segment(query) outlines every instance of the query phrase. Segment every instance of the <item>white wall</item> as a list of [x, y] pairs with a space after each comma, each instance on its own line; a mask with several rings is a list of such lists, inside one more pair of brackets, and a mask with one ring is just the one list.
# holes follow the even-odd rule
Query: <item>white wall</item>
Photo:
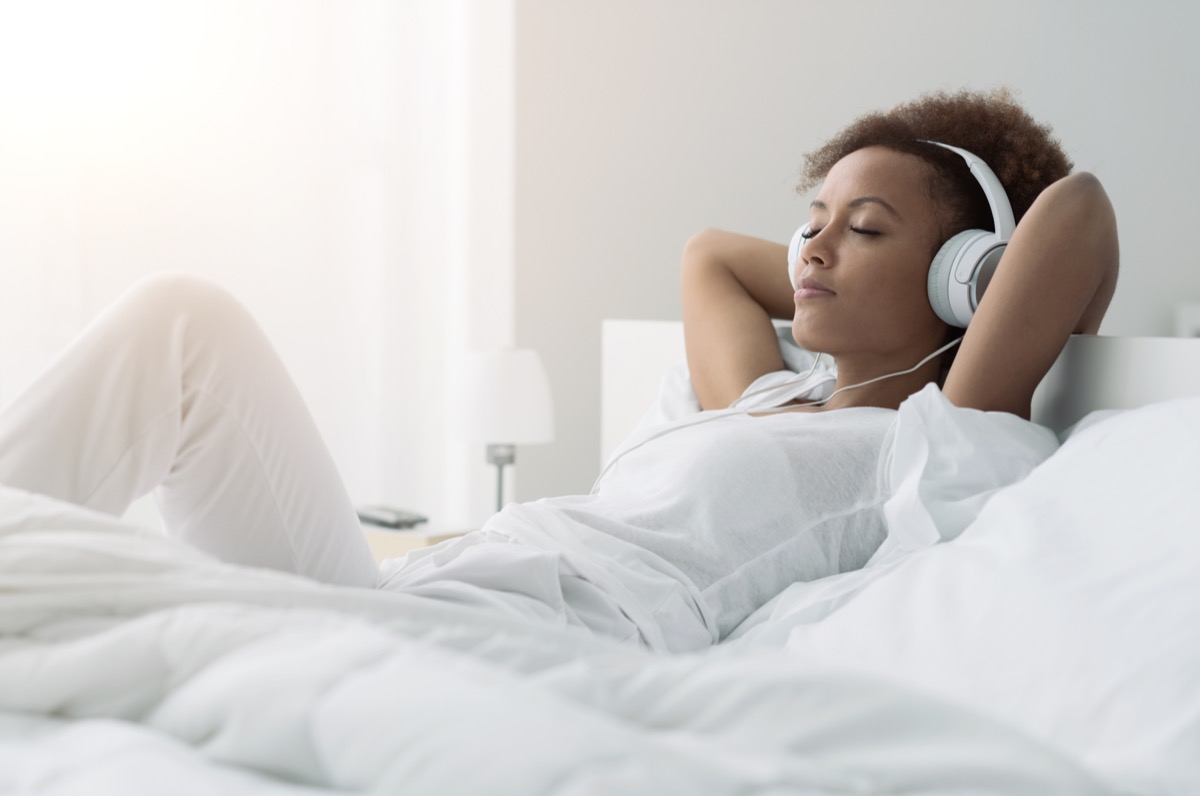
[[476, 523], [491, 504], [492, 477], [478, 452], [456, 436], [457, 420], [447, 403], [455, 356], [465, 348], [516, 344], [540, 349], [552, 374], [558, 441], [519, 452], [519, 498], [587, 491], [598, 468], [599, 320], [605, 317], [678, 318], [677, 259], [686, 237], [706, 225], [786, 240], [806, 203], [792, 191], [801, 156], [853, 117], [932, 89], [1012, 85], [1035, 115], [1053, 123], [1080, 168], [1098, 172], [1117, 205], [1126, 270], [1104, 331], [1114, 334], [1167, 334], [1175, 301], [1200, 298], [1200, 273], [1178, 240], [1192, 227], [1200, 165], [1192, 140], [1200, 130], [1193, 95], [1200, 64], [1190, 39], [1200, 12], [1175, 2], [1008, 2], [1002, 19], [993, 5], [937, 0], [843, 4], [800, 0], [180, 0], [47, 0], [0, 5], [0, 402], [14, 393], [112, 296], [142, 274], [169, 268], [207, 274], [233, 288], [258, 316], [292, 369], [357, 499], [404, 503], [450, 523]]
[[558, 415], [557, 442], [521, 452], [520, 498], [587, 491], [598, 469], [599, 319], [606, 317], [678, 318], [677, 271], [679, 251], [690, 234], [705, 226], [717, 226], [786, 241], [804, 214], [805, 202], [792, 191], [801, 157], [862, 112], [886, 108], [929, 90], [1010, 85], [1035, 117], [1052, 124], [1077, 166], [1101, 177], [1117, 209], [1123, 257], [1122, 280], [1102, 332], [1121, 335], [1170, 335], [1175, 302], [1200, 299], [1200, 270], [1187, 237], [1200, 211], [1199, 105], [1194, 98], [1200, 75], [1200, 53], [1193, 44], [1200, 8], [1171, 0], [971, 3], [949, 0], [818, 2], [811, 0], [517, 0], [517, 96], [516, 289], [517, 343], [542, 350], [551, 376]]

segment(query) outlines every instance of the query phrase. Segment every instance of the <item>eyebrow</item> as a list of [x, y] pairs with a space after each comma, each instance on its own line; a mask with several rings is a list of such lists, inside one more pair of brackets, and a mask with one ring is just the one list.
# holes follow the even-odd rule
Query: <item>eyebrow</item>
[[[901, 214], [897, 211], [895, 207], [879, 196], [869, 195], [857, 198], [848, 203], [848, 207], [856, 208], [873, 203], [881, 206], [896, 218], [902, 220]], [[824, 210], [828, 210], [827, 204], [819, 200], [814, 200], [809, 207]]]

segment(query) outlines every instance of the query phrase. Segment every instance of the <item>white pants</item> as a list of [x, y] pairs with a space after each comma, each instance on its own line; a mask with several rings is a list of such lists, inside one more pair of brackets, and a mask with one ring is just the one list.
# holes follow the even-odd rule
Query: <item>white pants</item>
[[153, 490], [169, 533], [228, 562], [275, 568], [342, 585], [375, 587], [379, 572], [363, 536], [353, 505], [302, 399], [274, 350], [247, 311], [226, 292], [208, 283], [187, 277], [159, 276], [142, 281], [96, 319], [36, 381], [0, 412], [0, 482], [119, 516], [137, 498]]

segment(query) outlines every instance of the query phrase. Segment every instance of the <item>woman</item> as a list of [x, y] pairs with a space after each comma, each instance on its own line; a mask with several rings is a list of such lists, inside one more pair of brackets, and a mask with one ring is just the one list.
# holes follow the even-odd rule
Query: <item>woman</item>
[[[1100, 183], [1086, 172], [1067, 177], [1071, 167], [1055, 141], [1004, 93], [965, 94], [933, 95], [882, 114], [864, 116], [809, 158], [802, 190], [824, 181], [810, 220], [816, 233], [803, 248], [803, 277], [830, 283], [837, 294], [832, 301], [794, 299], [785, 270], [786, 246], [726, 233], [706, 231], [688, 243], [683, 270], [684, 319], [692, 378], [704, 409], [729, 405], [756, 377], [782, 368], [767, 319], [794, 317], [794, 337], [802, 347], [836, 356], [839, 387], [918, 361], [956, 331], [938, 320], [925, 297], [925, 275], [936, 250], [957, 231], [992, 226], [983, 196], [960, 157], [922, 141], [938, 141], [959, 146], [982, 158], [1000, 178], [1020, 222], [946, 378], [943, 393], [958, 406], [1009, 412], [1028, 419], [1033, 392], [1072, 333], [1096, 334], [1115, 289], [1118, 266], [1115, 216]], [[927, 382], [937, 380], [940, 364], [936, 359], [917, 372], [845, 393], [819, 409], [866, 405], [894, 408]], [[863, 196], [884, 196], [899, 214], [877, 202], [852, 205]]]
[[[760, 417], [740, 410], [706, 412], [633, 438], [606, 469], [592, 494], [510, 505], [473, 534], [375, 566], [341, 481], [292, 383], [255, 323], [235, 301], [210, 285], [177, 278], [148, 279], [97, 319], [53, 366], [0, 415], [0, 482], [115, 515], [153, 488], [171, 534], [231, 562], [272, 567], [343, 585], [395, 589], [565, 625], [661, 651], [693, 650], [715, 643], [787, 585], [861, 567], [888, 535], [881, 507], [889, 495], [881, 469], [900, 404], [948, 369], [943, 392], [955, 405], [1027, 415], [1032, 392], [1072, 332], [1095, 332], [1114, 290], [1117, 267], [1115, 220], [1102, 188], [1088, 175], [1065, 176], [1070, 168], [1055, 142], [1004, 94], [935, 95], [858, 121], [808, 159], [807, 184], [822, 182], [795, 265], [799, 291], [787, 283], [787, 247], [728, 233], [702, 232], [686, 246], [682, 276], [688, 360], [696, 392], [704, 409], [722, 409], [741, 396], [743, 409], [778, 410]], [[956, 333], [931, 310], [925, 279], [933, 253], [959, 229], [990, 226], [987, 206], [961, 157], [927, 141], [964, 147], [993, 165], [1012, 201], [1019, 224], [952, 365], [935, 355]], [[792, 317], [797, 342], [836, 358], [838, 388], [828, 400], [800, 401], [748, 388], [783, 367], [771, 317]]]

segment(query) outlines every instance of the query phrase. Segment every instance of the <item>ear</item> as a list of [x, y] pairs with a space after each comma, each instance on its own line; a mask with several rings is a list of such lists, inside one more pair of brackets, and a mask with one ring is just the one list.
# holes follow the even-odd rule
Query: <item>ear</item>
[[810, 225], [806, 223], [795, 232], [789, 245], [788, 256], [788, 275], [793, 288], [797, 287], [797, 277], [796, 275], [800, 258], [801, 249], [809, 235]]

